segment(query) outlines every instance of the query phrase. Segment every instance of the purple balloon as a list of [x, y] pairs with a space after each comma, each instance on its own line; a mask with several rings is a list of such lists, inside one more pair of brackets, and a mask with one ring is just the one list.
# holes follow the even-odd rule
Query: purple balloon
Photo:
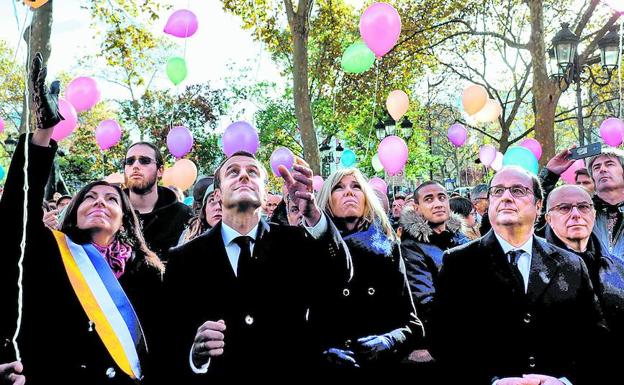
[[224, 153], [229, 157], [237, 151], [244, 151], [255, 154], [259, 146], [259, 138], [256, 129], [248, 123], [244, 121], [239, 121], [229, 125], [226, 129], [222, 137], [222, 144]]
[[624, 122], [617, 118], [612, 117], [605, 120], [601, 123], [600, 128], [600, 135], [606, 144], [613, 147], [618, 146], [622, 143], [623, 139], [624, 129]]
[[396, 44], [399, 38], [401, 30], [401, 21], [400, 16], [394, 7], [389, 4], [379, 2], [371, 4], [361, 15], [359, 27], [360, 33], [362, 38], [366, 44], [375, 54], [378, 58], [384, 55], [392, 49]]
[[198, 23], [196, 15], [192, 11], [184, 9], [180, 9], [171, 14], [164, 29], [165, 33], [181, 38], [186, 38], [194, 35], [198, 27]]
[[378, 157], [386, 172], [391, 175], [394, 175], [402, 170], [408, 159], [408, 148], [403, 139], [393, 135], [387, 137], [382, 140], [378, 147]]
[[273, 152], [270, 158], [270, 164], [273, 171], [276, 176], [280, 176], [278, 166], [282, 165], [288, 169], [291, 170], [294, 163], [294, 156], [292, 152], [287, 148], [283, 147], [279, 147]]
[[465, 127], [461, 124], [455, 122], [448, 130], [448, 138], [452, 144], [456, 147], [460, 147], [466, 142], [467, 136], [467, 131]]
[[120, 141], [122, 133], [120, 125], [114, 120], [104, 120], [96, 127], [95, 133], [96, 141], [98, 145], [102, 150], [106, 150], [115, 145]]
[[72, 104], [77, 112], [83, 112], [88, 110], [95, 106], [101, 100], [101, 93], [96, 80], [90, 77], [77, 77], [69, 83], [65, 91], [65, 97], [68, 102]]
[[491, 145], [485, 145], [480, 148], [479, 153], [479, 158], [481, 162], [484, 166], [489, 167], [496, 157], [496, 155], [497, 151], [495, 147]]
[[382, 179], [378, 177], [372, 177], [368, 182], [369, 184], [372, 188], [385, 194], [387, 194], [388, 188], [386, 182]]
[[171, 129], [167, 136], [167, 146], [171, 154], [177, 158], [181, 158], [189, 152], [191, 151], [193, 144], [193, 138], [191, 133], [187, 127], [181, 126], [176, 126]]
[[64, 119], [53, 127], [53, 132], [51, 138], [58, 142], [62, 140], [71, 134], [76, 127], [78, 122], [77, 112], [76, 111], [72, 104], [65, 100], [66, 99], [59, 98], [58, 101], [59, 112]]
[[524, 147], [530, 150], [535, 156], [538, 160], [541, 158], [542, 152], [542, 148], [539, 142], [533, 138], [529, 138], [524, 140], [520, 143], [520, 146]]
[[0, 120], [0, 132], [1, 134], [4, 130], [5, 126], [5, 122], [1, 117]]

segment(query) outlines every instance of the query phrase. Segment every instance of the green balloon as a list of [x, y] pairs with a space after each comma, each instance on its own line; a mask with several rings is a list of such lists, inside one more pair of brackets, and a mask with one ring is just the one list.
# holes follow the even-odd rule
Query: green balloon
[[366, 71], [372, 67], [375, 61], [375, 55], [363, 41], [357, 41], [347, 48], [343, 54], [341, 62], [342, 67], [345, 72], [350, 73], [358, 74]]
[[503, 158], [503, 166], [518, 166], [528, 171], [533, 174], [538, 175], [539, 166], [538, 161], [534, 154], [531, 151], [524, 147], [518, 146], [514, 146], [509, 148], [508, 148]]
[[177, 86], [186, 78], [187, 74], [187, 68], [186, 63], [184, 58], [178, 57], [173, 57], [168, 60], [166, 71], [168, 77], [173, 84]]

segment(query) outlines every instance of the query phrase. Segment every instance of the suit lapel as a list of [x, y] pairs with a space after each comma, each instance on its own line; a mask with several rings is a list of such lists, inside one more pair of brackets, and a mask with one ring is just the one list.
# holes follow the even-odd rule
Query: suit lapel
[[231, 263], [227, 254], [223, 240], [222, 234], [221, 221], [215, 227], [210, 230], [208, 234], [205, 235], [207, 239], [204, 245], [204, 253], [207, 258], [215, 258], [216, 264], [218, 266], [222, 266], [222, 272], [227, 274], [227, 279], [235, 280], [236, 276]]
[[534, 236], [533, 245], [533, 252], [529, 277], [528, 289], [527, 293], [531, 301], [534, 301], [540, 298], [540, 297], [553, 280], [558, 272], [560, 263], [557, 257], [555, 250], [545, 242]]
[[490, 261], [488, 264], [495, 279], [501, 282], [506, 287], [507, 287], [516, 294], [523, 294], [524, 290], [520, 292], [517, 280], [512, 271], [508, 261], [505, 256], [503, 250], [492, 229], [481, 239], [481, 250], [484, 250], [487, 254]]

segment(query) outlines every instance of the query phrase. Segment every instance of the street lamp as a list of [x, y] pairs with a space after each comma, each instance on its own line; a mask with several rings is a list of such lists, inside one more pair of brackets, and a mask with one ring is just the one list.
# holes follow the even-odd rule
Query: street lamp
[[619, 59], [619, 47], [620, 37], [616, 31], [616, 27], [612, 27], [609, 31], [598, 43], [600, 51], [601, 63], [602, 67], [609, 73], [613, 71], [618, 67]]
[[5, 140], [4, 142], [5, 148], [8, 154], [12, 156], [16, 148], [18, 143], [12, 136], [8, 136]]
[[384, 123], [380, 117], [377, 122], [374, 126], [377, 139], [381, 141], [382, 140], [386, 137], [386, 127]]
[[385, 125], [386, 135], [388, 136], [395, 135], [396, 131], [396, 124], [395, 120], [390, 117], [388, 117], [384, 123]]
[[573, 65], [576, 54], [577, 47], [580, 40], [569, 28], [569, 23], [561, 23], [561, 29], [552, 40], [555, 56], [558, 66], [562, 68], [564, 72]]
[[413, 123], [409, 120], [407, 116], [406, 115], [400, 125], [402, 129], [401, 131], [403, 132], [401, 134], [407, 143], [412, 136], [413, 134]]

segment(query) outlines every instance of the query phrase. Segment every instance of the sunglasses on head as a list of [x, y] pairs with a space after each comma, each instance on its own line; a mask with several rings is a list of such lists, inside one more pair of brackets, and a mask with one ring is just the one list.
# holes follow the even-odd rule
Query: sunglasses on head
[[124, 164], [127, 166], [132, 166], [138, 158], [139, 163], [142, 165], [148, 165], [152, 163], [156, 163], [157, 162], [153, 159], [146, 156], [137, 156], [133, 157], [129, 157], [125, 159]]

